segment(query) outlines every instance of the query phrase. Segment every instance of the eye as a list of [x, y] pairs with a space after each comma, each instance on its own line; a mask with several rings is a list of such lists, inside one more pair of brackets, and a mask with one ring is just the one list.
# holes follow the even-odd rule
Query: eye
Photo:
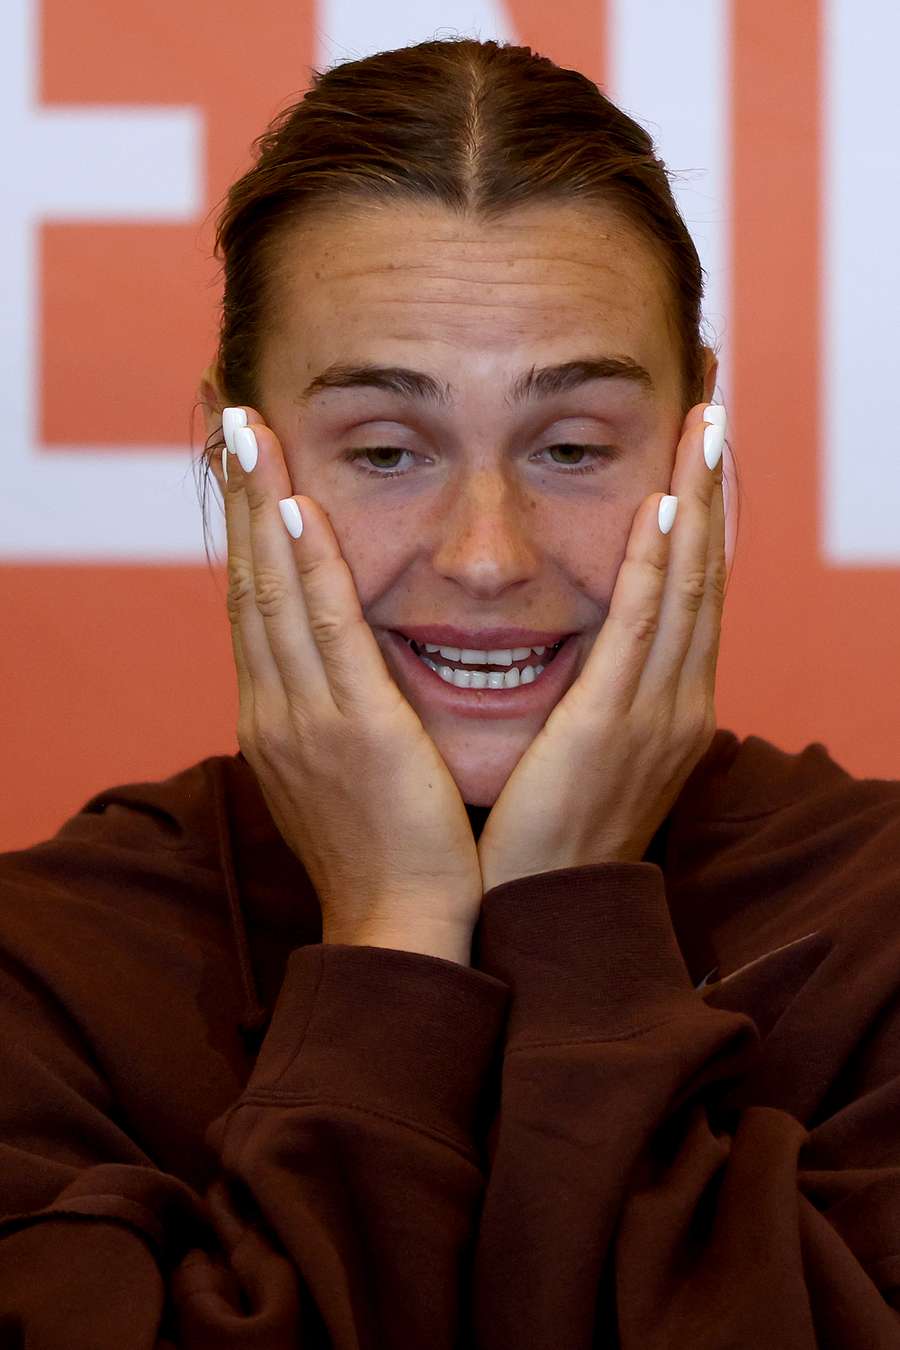
[[[349, 452], [345, 457], [352, 462], [356, 462], [365, 457], [379, 457], [394, 458], [404, 455], [412, 454], [412, 452], [402, 449], [373, 447]], [[399, 476], [397, 472], [382, 472], [377, 468], [373, 469], [361, 466], [360, 471], [370, 476], [392, 477]], [[399, 474], [406, 473], [403, 469]]]
[[[560, 466], [560, 472], [565, 476], [595, 472], [598, 462], [612, 462], [618, 458], [618, 451], [611, 446], [589, 446], [566, 443], [547, 447], [537, 454], [545, 455], [552, 451], [560, 451], [591, 456], [591, 462], [586, 465], [579, 465]], [[413, 455], [412, 451], [398, 448], [384, 447], [370, 447], [370, 448], [348, 451], [344, 458], [355, 464], [365, 458], [395, 458], [405, 455]], [[410, 469], [391, 469], [387, 466], [374, 468], [360, 465], [358, 471], [370, 477], [393, 478], [407, 475]]]
[[589, 466], [569, 466], [569, 473], [587, 473], [595, 471], [598, 461], [612, 461], [618, 457], [617, 452], [610, 446], [587, 446], [579, 444], [565, 443], [548, 447], [540, 453], [559, 451], [592, 456]]

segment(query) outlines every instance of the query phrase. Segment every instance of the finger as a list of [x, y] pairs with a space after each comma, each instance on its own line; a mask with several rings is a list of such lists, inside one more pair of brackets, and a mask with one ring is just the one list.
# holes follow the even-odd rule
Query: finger
[[[227, 443], [221, 445], [221, 456], [217, 445], [211, 456], [210, 464], [221, 493], [226, 522], [227, 571], [228, 583], [226, 603], [234, 662], [237, 679], [239, 703], [239, 725], [242, 720], [243, 710], [251, 717], [255, 715], [252, 684], [244, 656], [240, 637], [236, 599], [237, 586], [233, 583], [232, 554], [235, 529], [233, 521], [237, 507], [228, 497]], [[220, 424], [218, 436], [224, 437], [224, 430]]]
[[[247, 420], [231, 427], [234, 452], [228, 455], [229, 486], [241, 500], [241, 557], [249, 557], [250, 590], [241, 584], [238, 629], [259, 697], [265, 696], [270, 706], [323, 709], [331, 704], [330, 689], [316, 641], [310, 629], [297, 559], [304, 540], [293, 541], [287, 531], [277, 503], [294, 495], [279, 438], [252, 409], [246, 408]], [[238, 449], [244, 451], [246, 468], [241, 465]]]
[[384, 723], [405, 701], [391, 674], [372, 630], [365, 618], [353, 574], [343, 555], [330, 519], [318, 502], [304, 495], [295, 497], [303, 522], [303, 532], [295, 547], [296, 566], [303, 592], [309, 631], [313, 638], [332, 700], [340, 712], [358, 719], [366, 725]]
[[714, 716], [715, 681], [720, 645], [727, 575], [725, 510], [720, 462], [711, 504], [706, 572], [706, 589], [689, 650], [683, 664], [679, 696], [685, 703], [686, 713], [696, 706], [698, 698], [702, 701], [704, 692], [712, 706], [711, 710]]
[[[243, 476], [249, 514], [257, 604], [290, 708], [305, 715], [327, 707], [372, 716], [373, 705], [388, 692], [390, 708], [400, 697], [374, 636], [365, 619], [352, 573], [342, 553], [327, 514], [314, 499], [293, 494], [280, 442], [269, 426], [257, 425], [235, 431], [235, 447], [256, 445], [256, 465]], [[288, 533], [278, 503], [292, 497], [301, 513], [303, 531], [297, 540]]]
[[643, 500], [635, 514], [623, 561], [619, 569], [606, 620], [593, 646], [577, 683], [601, 692], [591, 701], [612, 718], [628, 714], [639, 689], [642, 674], [658, 628], [659, 614], [669, 563], [670, 535], [662, 533], [659, 522], [659, 508], [665, 494], [656, 494]]
[[[692, 643], [700, 611], [706, 594], [711, 512], [717, 477], [721, 478], [721, 459], [713, 472], [708, 468], [704, 455], [706, 404], [697, 404], [687, 414], [677, 451], [670, 489], [679, 499], [677, 520], [672, 532], [667, 578], [659, 613], [658, 630], [642, 674], [639, 697], [653, 707], [666, 706], [675, 709], [685, 661]], [[712, 427], [716, 436], [720, 428]]]
[[268, 698], [270, 707], [276, 707], [284, 696], [276, 663], [270, 647], [263, 619], [256, 604], [250, 517], [242, 472], [234, 454], [230, 453], [235, 425], [260, 424], [262, 419], [254, 409], [247, 407], [238, 409], [225, 409], [223, 415], [223, 434], [227, 440], [222, 463], [227, 462], [223, 496], [225, 510], [228, 554], [227, 561], [228, 588], [227, 605], [241, 710], [248, 717], [254, 717], [259, 699]]

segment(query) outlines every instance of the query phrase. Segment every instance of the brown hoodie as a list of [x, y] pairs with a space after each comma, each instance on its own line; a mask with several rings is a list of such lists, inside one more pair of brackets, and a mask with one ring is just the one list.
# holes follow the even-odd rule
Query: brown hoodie
[[[523, 878], [486, 893], [468, 967], [399, 949], [322, 945], [318, 902], [302, 866], [277, 833], [251, 769], [241, 755], [211, 757], [163, 781], [112, 788], [96, 795], [48, 841], [0, 857], [0, 1347], [33, 1350], [407, 1350], [723, 1350], [735, 1348], [898, 1350], [900, 1336], [900, 782], [853, 779], [816, 742], [797, 755], [720, 730], [640, 863], [595, 865]], [[477, 834], [488, 811], [468, 808]]]

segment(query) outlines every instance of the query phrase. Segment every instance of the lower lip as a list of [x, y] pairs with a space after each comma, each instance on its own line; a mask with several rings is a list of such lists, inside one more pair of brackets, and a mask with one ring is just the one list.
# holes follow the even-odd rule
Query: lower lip
[[[398, 660], [418, 695], [458, 715], [479, 718], [519, 718], [546, 711], [562, 698], [572, 680], [577, 657], [576, 634], [565, 640], [557, 655], [546, 667], [542, 675], [529, 684], [507, 690], [461, 689], [447, 683], [418, 657], [404, 637], [393, 631], [387, 634], [397, 652]], [[535, 657], [536, 665], [541, 659]]]

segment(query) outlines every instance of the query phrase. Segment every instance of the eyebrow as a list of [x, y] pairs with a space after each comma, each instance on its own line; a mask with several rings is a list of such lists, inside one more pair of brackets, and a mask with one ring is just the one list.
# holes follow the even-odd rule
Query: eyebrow
[[[538, 368], [532, 367], [513, 382], [506, 395], [506, 402], [515, 404], [568, 392], [592, 381], [615, 379], [631, 380], [652, 392], [654, 383], [646, 368], [628, 356], [602, 356], [574, 360], [560, 364]], [[314, 378], [295, 402], [303, 406], [323, 391], [364, 387], [374, 388], [443, 406], [452, 404], [455, 397], [454, 386], [442, 383], [426, 373], [402, 367], [366, 363], [357, 365], [334, 363]]]

